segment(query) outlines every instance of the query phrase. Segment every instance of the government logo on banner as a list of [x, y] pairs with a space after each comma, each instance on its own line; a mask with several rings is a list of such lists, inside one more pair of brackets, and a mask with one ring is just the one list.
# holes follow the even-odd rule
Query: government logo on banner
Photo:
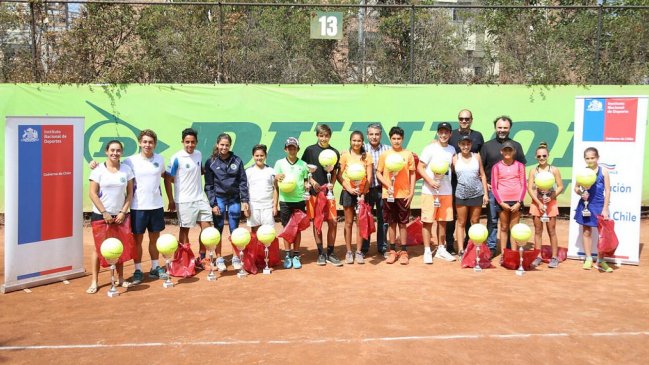
[[25, 129], [22, 135], [21, 140], [23, 142], [38, 142], [39, 138], [38, 131], [32, 128], [28, 128], [26, 129]]

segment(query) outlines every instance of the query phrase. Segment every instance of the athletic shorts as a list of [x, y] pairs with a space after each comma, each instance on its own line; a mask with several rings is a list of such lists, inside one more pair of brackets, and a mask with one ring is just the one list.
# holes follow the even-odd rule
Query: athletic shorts
[[453, 195], [441, 195], [437, 196], [439, 199], [440, 207], [435, 208], [434, 203], [435, 195], [421, 194], [421, 221], [425, 223], [431, 223], [435, 221], [453, 221]]
[[144, 234], [147, 229], [150, 232], [160, 232], [165, 229], [164, 210], [161, 206], [161, 208], [148, 210], [131, 210], [131, 228], [133, 234]]
[[[496, 209], [499, 214], [503, 209], [500, 205], [500, 204], [496, 202]], [[503, 201], [510, 206], [516, 205], [515, 204], [519, 201]], [[524, 205], [522, 202], [518, 211], [522, 213], [523, 207], [524, 209]]]
[[283, 226], [285, 227], [288, 223], [294, 210], [300, 210], [306, 213], [306, 201], [294, 202], [281, 202], [281, 200], [279, 204], [280, 208], [280, 219]]
[[[554, 217], [558, 216], [559, 212], [558, 207], [557, 200], [551, 200], [546, 206], [547, 213], [548, 217]], [[543, 215], [540, 210], [534, 202], [530, 205], [529, 213], [533, 216], [538, 217], [539, 217]]]
[[[336, 204], [335, 200], [327, 200], [328, 204], [328, 214], [329, 215], [325, 214], [325, 221], [333, 220], [337, 220], [337, 215]], [[311, 195], [307, 203], [307, 213], [310, 219], [313, 220], [315, 216], [314, 214], [316, 201], [316, 196]]]
[[344, 190], [343, 190], [341, 194], [339, 203], [344, 207], [354, 207], [356, 206], [358, 201], [358, 197], [357, 195], [353, 195]]
[[397, 223], [398, 224], [407, 224], [409, 220], [410, 211], [409, 206], [406, 205], [406, 198], [395, 198], [395, 202], [388, 202], [387, 199], [383, 199], [383, 211], [382, 211], [384, 220], [386, 223], [391, 224]]
[[207, 200], [201, 200], [197, 201], [184, 203], [177, 203], [177, 212], [180, 228], [191, 228], [195, 226], [197, 222], [212, 222], [212, 210]]
[[455, 197], [455, 205], [457, 206], [478, 207], [482, 207], [483, 203], [483, 195], [473, 198], [463, 199]]
[[247, 220], [247, 226], [251, 227], [255, 227], [263, 225], [274, 225], [275, 221], [273, 214], [273, 208], [265, 208], [263, 209], [251, 209], [250, 214]]

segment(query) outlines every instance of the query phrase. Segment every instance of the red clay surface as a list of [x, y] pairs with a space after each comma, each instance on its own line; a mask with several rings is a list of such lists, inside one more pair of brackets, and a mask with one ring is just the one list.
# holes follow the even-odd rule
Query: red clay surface
[[[643, 363], [649, 355], [649, 268], [646, 264], [649, 254], [642, 251], [640, 266], [623, 266], [611, 274], [582, 270], [580, 262], [568, 260], [556, 269], [541, 268], [522, 277], [500, 267], [477, 274], [454, 263], [436, 260], [431, 266], [422, 264], [422, 246], [411, 249], [411, 265], [387, 265], [378, 256], [371, 256], [366, 265], [347, 265], [341, 268], [315, 266], [315, 246], [310, 232], [305, 230], [304, 267], [300, 270], [277, 269], [271, 276], [259, 275], [238, 279], [231, 268], [215, 282], [207, 282], [205, 270], [193, 278], [178, 280], [175, 288], [163, 289], [161, 281], [148, 281], [113, 298], [106, 297], [109, 271], [100, 272], [100, 291], [94, 295], [85, 294], [90, 277], [33, 288], [31, 293], [21, 291], [0, 295], [0, 363], [95, 363], [99, 362], [151, 364], [206, 363], [235, 364], [270, 363], [416, 363], [570, 363], [574, 364]], [[83, 232], [86, 266], [93, 246], [90, 229]], [[641, 245], [649, 242], [649, 220], [642, 220]], [[567, 220], [558, 223], [560, 242], [567, 240]], [[344, 256], [342, 224], [339, 224], [337, 254]], [[177, 234], [177, 226], [168, 226], [166, 232]], [[199, 230], [195, 227], [191, 236], [195, 243]], [[125, 270], [129, 274], [133, 271], [131, 263]], [[144, 268], [148, 271], [150, 262], [144, 261]]]

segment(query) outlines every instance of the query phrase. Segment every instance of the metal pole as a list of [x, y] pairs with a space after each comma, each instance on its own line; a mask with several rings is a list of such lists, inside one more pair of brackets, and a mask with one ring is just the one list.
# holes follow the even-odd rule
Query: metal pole
[[31, 21], [30, 26], [32, 45], [32, 68], [34, 80], [38, 83], [40, 80], [38, 69], [38, 54], [36, 40], [36, 21], [34, 9], [34, 3], [30, 2], [29, 4], [31, 16]]
[[414, 53], [415, 31], [415, 8], [414, 4], [411, 5], [410, 24], [410, 58], [409, 77], [410, 83], [413, 84], [414, 82]]
[[602, 32], [603, 10], [603, 0], [598, 0], [598, 13], [597, 36], [596, 40], [595, 59], [595, 65], [594, 69], [595, 75], [595, 84], [600, 84], [599, 71], [600, 58], [601, 36]]
[[218, 4], [219, 10], [219, 19], [218, 23], [219, 29], [219, 57], [218, 76], [218, 80], [223, 83], [225, 79], [224, 74], [224, 49], [223, 32], [224, 14], [223, 5], [220, 1]]
[[[361, 83], [365, 83], [365, 36], [364, 31], [365, 7], [360, 7], [358, 13], [358, 40], [360, 55], [361, 79]], [[361, 0], [360, 5], [365, 5], [365, 0]]]

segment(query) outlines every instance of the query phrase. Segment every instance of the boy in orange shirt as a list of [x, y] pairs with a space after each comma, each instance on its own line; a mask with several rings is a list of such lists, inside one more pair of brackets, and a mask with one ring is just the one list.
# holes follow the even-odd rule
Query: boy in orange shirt
[[[383, 190], [382, 195], [384, 203], [383, 215], [384, 221], [388, 223], [388, 241], [391, 242], [388, 257], [386, 261], [389, 264], [393, 264], [398, 260], [403, 265], [408, 264], [409, 260], [406, 249], [407, 235], [406, 226], [408, 222], [410, 211], [410, 207], [415, 189], [415, 169], [414, 158], [412, 152], [405, 150], [402, 145], [404, 136], [404, 132], [402, 128], [398, 127], [392, 127], [389, 133], [392, 148], [384, 153], [380, 156], [377, 168], [377, 178], [383, 186]], [[404, 159], [406, 163], [402, 169], [395, 173], [394, 187], [392, 183], [391, 172], [385, 167], [386, 159], [393, 154], [399, 154]], [[399, 228], [401, 250], [396, 253], [396, 234], [397, 224]], [[391, 195], [394, 197], [394, 202], [389, 202], [387, 198]]]

